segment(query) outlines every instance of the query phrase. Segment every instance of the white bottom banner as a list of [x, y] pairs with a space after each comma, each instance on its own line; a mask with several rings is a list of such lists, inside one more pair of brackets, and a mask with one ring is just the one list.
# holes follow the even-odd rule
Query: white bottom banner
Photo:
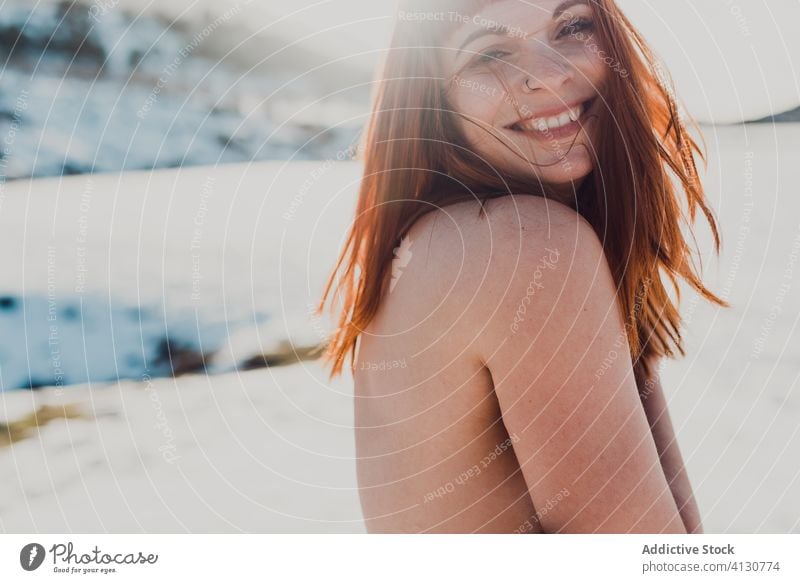
[[800, 535], [567, 535], [543, 536], [483, 535], [44, 535], [0, 535], [0, 581], [52, 580], [91, 581], [170, 581], [185, 577], [222, 578], [228, 581], [344, 581], [349, 582], [468, 581], [536, 580], [557, 581], [722, 581], [800, 581], [799, 559]]

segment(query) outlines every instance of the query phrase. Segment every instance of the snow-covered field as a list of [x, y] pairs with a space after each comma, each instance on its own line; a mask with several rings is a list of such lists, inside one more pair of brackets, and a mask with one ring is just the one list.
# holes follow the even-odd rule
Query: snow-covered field
[[0, 395], [1, 406], [18, 409], [47, 403], [57, 407], [76, 402], [90, 417], [50, 422], [39, 434], [0, 450], [0, 532], [291, 532], [306, 533], [365, 532], [356, 488], [352, 409], [352, 384], [347, 378], [331, 383], [316, 363], [212, 376], [196, 375], [143, 382], [126, 381], [103, 387], [74, 387], [58, 395], [54, 389]]
[[[62, 350], [59, 363], [79, 382], [91, 379], [92, 385], [0, 392], [0, 412], [21, 438], [0, 450], [0, 528], [7, 532], [112, 531], [363, 532], [355, 487], [350, 378], [330, 382], [316, 361], [237, 373], [233, 365], [290, 339], [302, 346], [320, 341], [329, 323], [310, 318], [308, 304], [317, 299], [352, 212], [359, 167], [353, 162], [262, 163], [24, 181], [7, 184], [0, 200], [3, 288], [0, 295], [0, 367], [6, 389], [32, 370], [37, 379], [54, 379], [53, 349]], [[688, 358], [668, 363], [662, 375], [679, 439], [709, 532], [800, 532], [800, 396], [797, 391], [800, 377], [800, 204], [796, 196], [800, 175], [800, 126], [790, 124], [704, 128], [710, 152], [706, 186], [721, 221], [725, 246], [720, 262], [705, 252], [707, 284], [735, 304], [732, 310], [715, 309], [687, 294], [682, 308], [687, 321]], [[214, 374], [161, 378], [136, 366], [150, 358], [164, 334], [201, 351]], [[48, 417], [69, 403], [71, 419], [56, 419], [26, 433], [20, 421], [36, 409]], [[128, 355], [131, 380], [103, 382]], [[51, 309], [55, 309], [55, 345], [50, 342]], [[700, 232], [700, 247], [708, 252], [708, 235]]]
[[[359, 168], [355, 163], [275, 162], [20, 181], [7, 185], [0, 200], [0, 230], [5, 248], [0, 260], [4, 275], [0, 301], [0, 375], [7, 390], [32, 376], [38, 385], [56, 385], [56, 374], [65, 377], [60, 387], [0, 392], [0, 418], [22, 439], [0, 449], [0, 528], [4, 531], [198, 531], [363, 532], [355, 485], [351, 385], [346, 379], [331, 384], [317, 362], [241, 372], [233, 369], [261, 353], [290, 359], [294, 351], [321, 343], [330, 325], [310, 313], [336, 255], [352, 207]], [[169, 354], [156, 366], [153, 359], [165, 337], [202, 355], [202, 364], [210, 373], [158, 379], [169, 370]], [[42, 428], [19, 428], [37, 410]], [[59, 420], [66, 406], [77, 417]], [[56, 419], [45, 424], [44, 418], [55, 412]]]
[[317, 301], [353, 210], [358, 164], [323, 161], [296, 163], [273, 162], [20, 181], [6, 185], [0, 207], [0, 227], [4, 248], [0, 263], [4, 277], [0, 286], [0, 326], [15, 333], [0, 335], [0, 387], [48, 386], [170, 374], [172, 368], [221, 372], [260, 353], [279, 355], [323, 342], [329, 322], [313, 316], [311, 306]]

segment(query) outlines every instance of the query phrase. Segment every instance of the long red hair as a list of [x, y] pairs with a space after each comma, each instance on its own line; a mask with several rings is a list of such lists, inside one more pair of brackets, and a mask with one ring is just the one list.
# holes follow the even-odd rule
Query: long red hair
[[[670, 80], [646, 43], [613, 0], [590, 0], [598, 42], [625, 74], [609, 75], [601, 91], [604, 107], [598, 121], [595, 144], [596, 168], [577, 192], [578, 211], [597, 232], [618, 287], [618, 300], [623, 311], [633, 366], [649, 375], [651, 357], [685, 355], [681, 332], [679, 279], [683, 279], [706, 299], [724, 307], [729, 305], [705, 287], [692, 260], [694, 256], [682, 229], [690, 233], [699, 209], [710, 225], [717, 253], [720, 248], [719, 230], [697, 175], [696, 156], [705, 162], [703, 152], [687, 131], [679, 115]], [[323, 358], [331, 364], [331, 377], [340, 374], [348, 353], [353, 366], [357, 339], [376, 313], [388, 285], [394, 250], [413, 223], [423, 214], [468, 198], [484, 201], [500, 196], [541, 192], [541, 185], [532, 177], [501, 175], [476, 156], [456, 123], [458, 114], [447, 102], [447, 84], [436, 51], [457, 24], [444, 20], [414, 21], [399, 18], [373, 94], [372, 114], [358, 150], [364, 166], [355, 216], [342, 251], [317, 308], [319, 314], [334, 291], [336, 326]], [[400, 12], [474, 14], [491, 0], [407, 0], [400, 2]], [[661, 276], [666, 274], [676, 293], [675, 302], [669, 295]]]

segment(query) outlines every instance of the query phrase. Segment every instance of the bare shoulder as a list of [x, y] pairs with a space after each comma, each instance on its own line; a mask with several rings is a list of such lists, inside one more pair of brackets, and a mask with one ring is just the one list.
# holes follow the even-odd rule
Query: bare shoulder
[[581, 222], [582, 218], [575, 210], [561, 203], [538, 196], [517, 194], [506, 196], [489, 201], [487, 205], [487, 211], [494, 220], [504, 223], [536, 228], [545, 227], [563, 227]]
[[[433, 211], [420, 218], [410, 229], [396, 254], [393, 273], [403, 277], [396, 281], [400, 296], [418, 303], [422, 293], [445, 312], [459, 319], [466, 310], [471, 320], [488, 321], [504, 313], [515, 313], [518, 302], [530, 285], [540, 286], [546, 277], [552, 292], [563, 302], [565, 295], [585, 291], [599, 275], [608, 284], [608, 269], [601, 243], [590, 224], [573, 209], [565, 205], [533, 195], [510, 195], [486, 201], [483, 213], [479, 201], [460, 202]], [[546, 299], [537, 304], [547, 307]]]
[[524, 198], [499, 200], [489, 211], [490, 220], [497, 227], [482, 283], [471, 323], [476, 331], [473, 349], [490, 373], [508, 435], [519, 438], [514, 447], [536, 508], [558, 506], [541, 520], [548, 532], [686, 532], [663, 474], [633, 376], [626, 327], [618, 299], [617, 288], [601, 242], [591, 225], [573, 210], [551, 202]]
[[456, 333], [469, 344], [470, 357], [487, 368], [508, 434], [515, 440], [514, 449], [535, 507], [551, 509], [540, 521], [547, 532], [686, 532], [666, 482], [633, 376], [625, 324], [620, 310], [616, 286], [602, 244], [591, 225], [571, 208], [535, 196], [515, 195], [488, 201], [481, 216], [479, 203], [460, 203], [432, 212], [412, 228], [413, 253], [405, 295], [411, 305], [421, 297], [436, 297], [448, 318], [461, 323]]
[[480, 201], [468, 201], [452, 204], [432, 211], [417, 221], [412, 230], [421, 233], [444, 235], [460, 231], [466, 236], [480, 235], [502, 227], [515, 227], [539, 231], [544, 228], [566, 228], [580, 224], [588, 224], [575, 210], [563, 204], [545, 199], [539, 196], [519, 194], [513, 194], [489, 200], [484, 204], [485, 214], [480, 216]]
[[602, 244], [596, 235], [594, 229], [577, 211], [563, 204], [534, 196], [510, 196], [495, 200], [487, 209], [490, 223], [493, 227], [492, 243], [497, 247], [493, 257], [500, 267], [517, 267], [516, 260], [518, 253], [521, 266], [532, 263], [536, 263], [543, 253], [558, 250], [560, 255], [565, 255], [573, 259], [592, 259], [596, 261], [601, 259]]
[[509, 195], [486, 201], [483, 214], [478, 201], [459, 202], [428, 213], [416, 222], [407, 235], [408, 241], [425, 252], [426, 264], [437, 272], [457, 269], [464, 278], [483, 270], [489, 262], [498, 267], [509, 269], [517, 267], [516, 261], [531, 260], [530, 253], [556, 243], [568, 250], [585, 249], [596, 257], [601, 245], [589, 223], [573, 209], [563, 204], [532, 195]]
[[425, 260], [418, 265], [425, 280], [444, 278], [451, 282], [458, 278], [459, 285], [455, 291], [454, 301], [464, 301], [463, 294], [480, 294], [482, 306], [491, 307], [500, 304], [511, 294], [516, 297], [521, 289], [526, 288], [544, 257], [549, 265], [558, 262], [558, 269], [549, 269], [548, 278], [553, 285], [560, 284], [562, 294], [585, 289], [597, 276], [607, 276], [608, 268], [602, 244], [591, 225], [578, 213], [568, 206], [533, 195], [509, 195], [488, 201], [481, 214], [479, 201], [458, 203], [430, 213], [418, 221], [408, 234], [418, 252], [424, 254]]

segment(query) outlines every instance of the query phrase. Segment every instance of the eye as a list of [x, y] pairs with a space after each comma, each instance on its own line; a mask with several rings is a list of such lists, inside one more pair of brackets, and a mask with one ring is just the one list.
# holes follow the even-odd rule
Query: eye
[[594, 25], [594, 21], [585, 17], [572, 17], [561, 30], [557, 36], [558, 39], [577, 34], [578, 32], [582, 32], [593, 29]]
[[511, 52], [500, 49], [490, 49], [484, 52], [483, 52], [474, 60], [474, 64], [479, 65], [483, 65], [491, 63], [496, 62], [511, 54]]

